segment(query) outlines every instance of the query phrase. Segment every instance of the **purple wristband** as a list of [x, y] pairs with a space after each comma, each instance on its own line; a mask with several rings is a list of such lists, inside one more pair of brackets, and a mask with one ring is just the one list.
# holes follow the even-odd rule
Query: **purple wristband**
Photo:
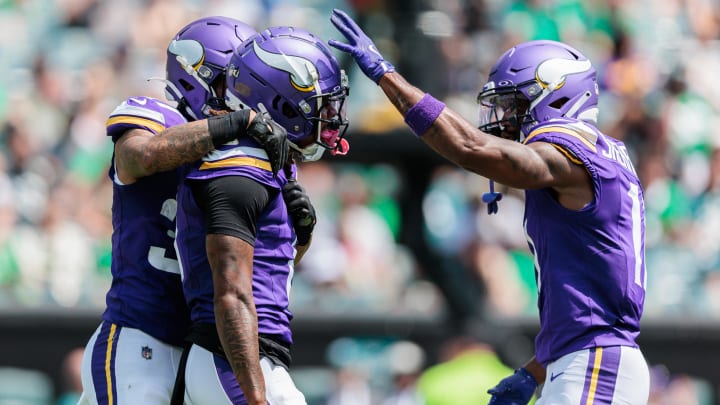
[[412, 129], [416, 136], [420, 137], [429, 129], [445, 107], [444, 103], [434, 98], [427, 92], [420, 101], [409, 109], [405, 115], [404, 120], [407, 125]]

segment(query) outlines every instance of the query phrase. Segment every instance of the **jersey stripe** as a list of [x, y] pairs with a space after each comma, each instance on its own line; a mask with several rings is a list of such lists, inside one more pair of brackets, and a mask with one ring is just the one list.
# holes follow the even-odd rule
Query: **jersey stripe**
[[199, 170], [205, 170], [229, 167], [246, 166], [251, 166], [259, 168], [268, 171], [272, 171], [271, 166], [269, 162], [254, 158], [250, 157], [234, 157], [236, 158], [231, 158], [213, 162], [205, 162], [200, 166]]
[[557, 132], [562, 133], [573, 136], [579, 140], [591, 150], [594, 152], [598, 152], [596, 146], [593, 144], [585, 137], [577, 131], [567, 128], [559, 126], [547, 126], [535, 130], [530, 133], [523, 143], [527, 144], [529, 140], [538, 135], [549, 132]]
[[[217, 149], [210, 152], [202, 159], [205, 162], [212, 162], [235, 157], [252, 157], [267, 160], [268, 156], [264, 149], [248, 146], [237, 145], [227, 149], [224, 145], [221, 149]], [[235, 141], [236, 145], [237, 141]]]
[[598, 383], [598, 379], [602, 362], [603, 347], [597, 347], [595, 350], [595, 357], [593, 365], [590, 383], [590, 387], [588, 393], [587, 399], [584, 405], [592, 405], [594, 401]]
[[108, 119], [106, 123], [106, 128], [116, 124], [133, 124], [146, 127], [156, 133], [163, 131], [166, 127], [162, 124], [151, 120], [139, 117], [123, 115], [118, 116], [114, 116]]
[[[109, 116], [112, 117], [124, 115], [141, 117], [164, 123], [165, 121], [165, 117], [162, 112], [153, 110], [152, 108], [161, 107], [170, 111], [175, 115], [179, 115], [179, 112], [175, 109], [153, 99], [142, 99], [143, 101], [141, 106], [132, 105], [127, 102], [124, 102], [113, 111]], [[132, 99], [135, 103], [140, 103], [140, 99]]]
[[562, 153], [572, 162], [578, 165], [583, 165], [583, 162], [573, 155], [571, 153], [561, 146], [556, 144], [552, 144], [556, 149]]
[[111, 364], [113, 359], [113, 355], [114, 341], [117, 325], [113, 323], [110, 327], [110, 329], [107, 340], [107, 344], [105, 366], [106, 381], [107, 387], [108, 405], [113, 405], [114, 401], [113, 392], [113, 386], [112, 369]]

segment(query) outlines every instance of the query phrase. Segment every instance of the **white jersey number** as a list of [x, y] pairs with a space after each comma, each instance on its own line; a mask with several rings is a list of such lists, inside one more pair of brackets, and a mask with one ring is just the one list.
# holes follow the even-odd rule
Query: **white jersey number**
[[[148, 261], [153, 268], [175, 274], [181, 274], [178, 260], [166, 257], [167, 250], [165, 248], [154, 246], [150, 246], [148, 254]], [[160, 214], [172, 221], [175, 220], [177, 212], [177, 201], [174, 199], [168, 199], [163, 204]], [[175, 231], [168, 230], [167, 235], [172, 239], [174, 245], [175, 235]]]
[[632, 224], [632, 238], [635, 261], [634, 272], [634, 280], [637, 285], [644, 289], [646, 284], [647, 273], [642, 274], [645, 259], [642, 250], [642, 228], [641, 205], [639, 187], [635, 184], [631, 184], [627, 194], [630, 198], [632, 204], [631, 208]]

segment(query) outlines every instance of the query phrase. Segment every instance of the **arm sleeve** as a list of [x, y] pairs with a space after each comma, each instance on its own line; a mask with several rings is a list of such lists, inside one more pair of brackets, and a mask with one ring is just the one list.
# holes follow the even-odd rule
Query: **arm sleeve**
[[188, 181], [198, 206], [205, 212], [206, 234], [221, 234], [236, 237], [254, 245], [257, 229], [256, 225], [257, 219], [267, 206], [271, 198], [277, 191], [263, 185], [249, 178], [241, 176], [225, 176], [206, 180]]

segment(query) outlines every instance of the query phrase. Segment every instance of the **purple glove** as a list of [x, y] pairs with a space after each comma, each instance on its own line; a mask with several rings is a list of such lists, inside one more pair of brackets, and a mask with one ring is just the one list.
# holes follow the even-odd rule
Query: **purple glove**
[[338, 9], [334, 9], [332, 14], [331, 21], [336, 28], [345, 36], [349, 43], [339, 42], [333, 39], [329, 40], [328, 44], [344, 52], [351, 54], [364, 74], [377, 83], [384, 74], [395, 71], [394, 66], [383, 58], [372, 41], [350, 17], [344, 12]]
[[486, 391], [493, 396], [487, 405], [527, 405], [534, 393], [538, 384], [532, 375], [524, 368], [518, 368], [513, 375], [505, 378], [496, 386]]

